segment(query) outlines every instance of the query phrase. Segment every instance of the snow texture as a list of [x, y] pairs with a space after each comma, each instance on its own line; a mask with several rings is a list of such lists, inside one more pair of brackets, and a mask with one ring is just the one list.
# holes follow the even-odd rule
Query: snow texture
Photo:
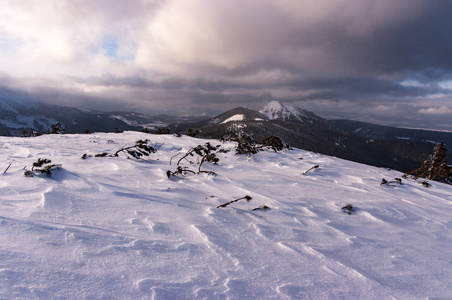
[[[359, 164], [297, 149], [280, 152], [264, 151], [249, 157], [234, 154], [234, 143], [224, 143], [221, 147], [232, 151], [218, 154], [218, 165], [206, 163], [201, 168], [215, 172], [217, 176], [206, 173], [167, 177], [166, 170], [176, 171], [175, 161], [170, 158], [180, 152], [185, 153], [192, 147], [205, 144], [206, 140], [168, 135], [151, 135], [134, 131], [120, 134], [104, 133], [85, 135], [47, 135], [30, 138], [0, 137], [1, 173], [11, 164], [7, 172], [0, 175], [0, 299], [426, 299], [450, 299], [452, 292], [452, 186], [435, 182], [428, 188], [413, 179], [403, 179], [402, 185], [379, 185], [383, 177], [389, 180], [402, 175], [398, 172]], [[149, 139], [157, 151], [144, 159], [128, 159], [122, 154], [118, 157], [90, 157], [81, 160], [83, 154], [113, 153], [139, 139]], [[42, 175], [27, 178], [22, 174], [39, 158], [46, 158], [63, 166], [49, 177]], [[216, 206], [247, 195], [253, 197], [250, 202], [241, 200], [222, 208]], [[184, 166], [197, 169], [184, 159]], [[341, 209], [351, 203], [352, 211]], [[211, 145], [219, 145], [220, 141], [210, 140]], [[306, 175], [301, 174], [316, 165]]]
[[221, 124], [222, 124], [234, 121], [242, 121], [246, 119], [245, 115], [243, 114], [238, 114], [234, 115], [232, 117], [228, 118], [220, 123]]
[[289, 105], [283, 104], [277, 101], [271, 101], [260, 110], [259, 112], [267, 116], [271, 120], [277, 119], [285, 121], [294, 120], [301, 121], [299, 122], [304, 122], [308, 119], [312, 124], [312, 119], [321, 119], [311, 112], [305, 110], [298, 107], [294, 107]]

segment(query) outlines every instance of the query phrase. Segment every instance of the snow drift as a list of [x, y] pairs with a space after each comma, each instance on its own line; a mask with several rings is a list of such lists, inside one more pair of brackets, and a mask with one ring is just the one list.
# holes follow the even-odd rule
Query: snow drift
[[[11, 164], [6, 173], [0, 174], [0, 298], [139, 299], [379, 299], [448, 298], [452, 293], [452, 186], [433, 182], [429, 189], [413, 179], [403, 179], [402, 185], [380, 186], [382, 178], [389, 180], [403, 175], [398, 172], [355, 163], [297, 149], [280, 152], [263, 151], [249, 157], [234, 154], [234, 143], [208, 142], [230, 152], [217, 152], [218, 164], [205, 163], [202, 168], [214, 172], [167, 177], [167, 170], [176, 170], [174, 155], [187, 152], [191, 147], [206, 144], [206, 140], [168, 135], [152, 135], [134, 132], [125, 132], [121, 134], [49, 135], [31, 138], [0, 137], [2, 172]], [[113, 153], [139, 139], [149, 139], [158, 152], [142, 159], [128, 159], [122, 154], [118, 157], [93, 157], [100, 153]], [[44, 174], [28, 178], [22, 174], [40, 157], [62, 165], [49, 177]], [[196, 169], [196, 156], [180, 162], [184, 167]], [[243, 200], [218, 208], [222, 204], [247, 195], [253, 198], [248, 202]], [[341, 208], [352, 203], [351, 213]], [[301, 175], [316, 164], [320, 167]]]

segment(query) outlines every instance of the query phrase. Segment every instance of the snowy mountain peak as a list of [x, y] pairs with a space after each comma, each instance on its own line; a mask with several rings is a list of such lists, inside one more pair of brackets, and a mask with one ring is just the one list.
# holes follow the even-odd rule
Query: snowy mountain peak
[[294, 121], [298, 122], [315, 124], [316, 123], [321, 123], [325, 124], [327, 121], [311, 112], [307, 110], [301, 108], [283, 104], [277, 101], [271, 101], [260, 110], [258, 111], [266, 116], [271, 120]]
[[267, 116], [270, 120], [279, 119], [283, 120], [287, 120], [290, 118], [291, 114], [290, 110], [283, 104], [277, 101], [271, 101], [260, 110], [258, 111], [261, 113]]

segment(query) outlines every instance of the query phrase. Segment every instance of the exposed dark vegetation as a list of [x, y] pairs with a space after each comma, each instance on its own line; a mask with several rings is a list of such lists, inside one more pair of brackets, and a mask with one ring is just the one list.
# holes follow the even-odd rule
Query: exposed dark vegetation
[[433, 154], [426, 160], [422, 163], [421, 167], [410, 172], [404, 175], [405, 177], [410, 176], [416, 179], [419, 178], [425, 178], [431, 180], [452, 184], [452, 167], [447, 164], [447, 149], [444, 144], [445, 143], [441, 142], [435, 146], [433, 150]]
[[[130, 146], [126, 146], [121, 148], [114, 153], [115, 154], [110, 154], [105, 152], [98, 154], [94, 155], [94, 157], [118, 157], [120, 153], [122, 153], [128, 158], [132, 157], [136, 159], [139, 159], [144, 156], [148, 156], [152, 153], [154, 153], [157, 151], [155, 147], [149, 145], [149, 140], [145, 139], [147, 140], [137, 140], [134, 145]], [[82, 157], [82, 159], [85, 159], [92, 156], [85, 153]]]
[[313, 166], [301, 174], [305, 175], [310, 171], [316, 169], [317, 169], [321, 166], [317, 165], [315, 165]]
[[49, 131], [50, 134], [57, 134], [64, 133], [65, 129], [63, 125], [59, 122], [58, 123], [52, 124]]
[[43, 133], [39, 133], [38, 131], [31, 129], [25, 129], [21, 131], [20, 136], [23, 137], [32, 137], [41, 135]]
[[[202, 165], [206, 162], [217, 164], [219, 160], [215, 153], [227, 151], [220, 149], [220, 145], [214, 146], [208, 142], [203, 145], [199, 145], [195, 147], [190, 148], [177, 162], [177, 169], [173, 172], [169, 170], [166, 173], [169, 179], [173, 175], [181, 175], [185, 176], [189, 174], [207, 173], [212, 175], [216, 175], [216, 173], [212, 171], [201, 170]], [[184, 160], [188, 162], [191, 166], [197, 164], [198, 166], [197, 172], [191, 170], [186, 166], [182, 167], [181, 164]], [[179, 153], [170, 158], [170, 166], [172, 162], [171, 160], [182, 153]], [[191, 160], [188, 158], [196, 158], [196, 160]]]
[[149, 145], [149, 140], [147, 139], [145, 140], [137, 140], [133, 146], [124, 147], [115, 152], [113, 156], [118, 157], [119, 153], [123, 153], [125, 156], [129, 158], [128, 154], [134, 158], [139, 159], [143, 156], [148, 156], [152, 153], [156, 153], [156, 149], [152, 146]]
[[173, 172], [169, 170], [167, 170], [166, 174], [168, 178], [168, 179], [172, 177], [170, 176], [178, 176], [176, 175], [186, 176], [190, 174], [196, 174], [196, 172], [192, 170], [191, 170], [187, 167], [183, 167], [179, 166], [175, 169], [177, 170]]
[[271, 208], [266, 205], [262, 205], [256, 208], [252, 209], [253, 211], [260, 210], [261, 210], [265, 211], [270, 209]]
[[200, 132], [200, 130], [196, 130], [196, 129], [189, 128], [185, 133], [187, 136], [196, 137]]
[[216, 207], [218, 208], [222, 208], [227, 206], [231, 204], [239, 201], [244, 199], [245, 200], [248, 202], [250, 202], [252, 199], [252, 197], [248, 195], [245, 195], [245, 196], [228, 202], [220, 205]]
[[260, 142], [260, 143], [254, 140], [248, 135], [240, 135], [237, 137], [224, 137], [220, 138], [220, 141], [233, 141], [237, 142], [235, 149], [237, 154], [241, 155], [244, 154], [250, 156], [259, 152], [259, 151], [263, 151], [267, 149], [271, 149], [276, 152], [286, 149], [290, 150], [292, 148], [278, 137], [274, 136], [265, 136]]
[[39, 158], [36, 162], [33, 163], [31, 170], [25, 170], [24, 175], [27, 177], [33, 177], [34, 175], [45, 174], [49, 176], [51, 176], [52, 171], [61, 167], [61, 164], [51, 164], [52, 161], [48, 159]]
[[263, 147], [268, 147], [275, 151], [276, 152], [283, 150], [285, 148], [290, 149], [290, 147], [286, 144], [285, 144], [281, 138], [274, 136], [269, 136], [263, 138], [261, 143]]
[[394, 183], [396, 183], [400, 185], [402, 185], [402, 179], [400, 178], [394, 178], [393, 180], [389, 181], [387, 181], [387, 180], [383, 178], [380, 184], [380, 185], [395, 186]]
[[172, 132], [173, 131], [169, 128], [165, 128], [167, 127], [163, 128], [159, 128], [155, 130], [151, 131], [151, 133], [160, 135], [161, 134], [171, 134]]
[[346, 206], [342, 207], [342, 211], [350, 215], [355, 211], [355, 209], [352, 204], [347, 204]]
[[425, 187], [429, 187], [432, 185], [426, 180], [424, 180], [421, 184]]
[[256, 154], [259, 150], [259, 145], [248, 136], [243, 136], [245, 137], [239, 137], [237, 140], [237, 145], [235, 149], [236, 150], [236, 154], [245, 154], [249, 156], [253, 154]]

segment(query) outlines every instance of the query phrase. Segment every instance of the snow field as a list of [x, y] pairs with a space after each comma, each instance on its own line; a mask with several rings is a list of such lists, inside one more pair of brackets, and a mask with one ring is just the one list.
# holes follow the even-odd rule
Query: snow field
[[[447, 299], [452, 293], [452, 187], [434, 182], [429, 189], [412, 179], [404, 179], [402, 186], [380, 186], [381, 178], [392, 179], [403, 175], [398, 172], [359, 164], [297, 149], [282, 152], [264, 151], [250, 157], [234, 154], [234, 144], [208, 140], [213, 145], [220, 145], [231, 152], [217, 154], [219, 165], [204, 163], [202, 169], [213, 171], [218, 175], [200, 174], [167, 178], [166, 170], [175, 171], [177, 158], [170, 157], [207, 141], [184, 136], [156, 135], [134, 132], [125, 132], [121, 134], [101, 133], [86, 135], [48, 135], [31, 138], [0, 137], [0, 153], [4, 169], [11, 163], [9, 170], [0, 177], [0, 298], [131, 299], [410, 299], [430, 298]], [[149, 139], [158, 152], [139, 160], [116, 157], [92, 157], [81, 159], [82, 154], [112, 153], [126, 145], [132, 145], [137, 139]], [[63, 166], [49, 177], [43, 175], [28, 178], [23, 175], [24, 167], [29, 169], [38, 158], [47, 158]], [[251, 202], [241, 200], [221, 209], [216, 206], [246, 196], [252, 196]], [[357, 209], [350, 215], [340, 209], [349, 202]], [[196, 171], [196, 166], [183, 159], [182, 164]], [[270, 210], [251, 210], [265, 204]], [[320, 167], [301, 175], [314, 164]]]

